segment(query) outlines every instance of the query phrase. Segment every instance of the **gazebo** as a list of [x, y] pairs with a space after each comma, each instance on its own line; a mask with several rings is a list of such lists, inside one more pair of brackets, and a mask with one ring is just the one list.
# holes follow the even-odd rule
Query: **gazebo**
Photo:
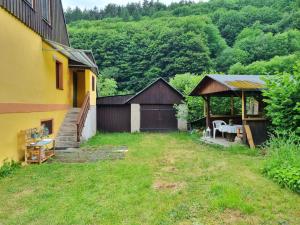
[[[231, 122], [242, 127], [243, 141], [253, 147], [256, 145], [260, 145], [266, 141], [267, 137], [267, 120], [264, 115], [264, 103], [262, 100], [262, 91], [265, 87], [265, 82], [257, 75], [206, 75], [191, 93], [190, 96], [200, 96], [205, 100], [205, 105], [206, 127], [213, 130], [213, 121], [221, 120], [227, 123]], [[230, 113], [223, 115], [214, 115], [211, 111], [211, 101], [212, 97], [226, 97], [230, 98]], [[235, 114], [234, 107], [234, 100], [236, 96], [241, 100], [241, 114]]]

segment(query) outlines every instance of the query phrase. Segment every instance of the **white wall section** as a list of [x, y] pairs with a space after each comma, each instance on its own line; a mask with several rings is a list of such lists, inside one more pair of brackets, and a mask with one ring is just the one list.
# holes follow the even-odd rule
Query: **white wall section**
[[81, 140], [83, 141], [87, 140], [95, 135], [97, 131], [97, 121], [96, 110], [96, 106], [91, 106], [86, 119], [84, 128], [82, 132], [82, 136]]
[[178, 107], [181, 111], [177, 113], [177, 114], [181, 116], [183, 118], [178, 118], [178, 130], [183, 131], [187, 131], [188, 128], [187, 123], [187, 119], [184, 118], [187, 117], [188, 109], [186, 105], [185, 104], [181, 104], [180, 107]]
[[138, 104], [131, 104], [131, 130], [132, 134], [134, 132], [140, 132], [140, 105]]

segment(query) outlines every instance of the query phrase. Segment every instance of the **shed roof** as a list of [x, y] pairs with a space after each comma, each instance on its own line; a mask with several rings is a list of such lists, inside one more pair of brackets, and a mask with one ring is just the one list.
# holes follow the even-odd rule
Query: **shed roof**
[[[206, 88], [203, 86], [207, 85], [207, 81], [209, 80], [213, 82], [216, 82], [224, 87], [224, 89], [215, 90], [211, 90], [212, 93], [228, 91], [253, 91], [253, 92], [257, 91], [261, 91], [266, 88], [265, 87], [265, 83], [261, 78], [259, 75], [207, 75], [207, 76], [203, 78], [193, 91], [191, 92], [190, 96], [195, 96], [199, 95], [199, 91], [203, 88]], [[210, 93], [205, 93], [208, 94]]]
[[106, 105], [122, 105], [126, 103], [130, 98], [134, 96], [134, 94], [129, 94], [127, 95], [108, 96], [102, 97], [97, 98], [97, 104]]
[[135, 94], [123, 95], [109, 96], [105, 97], [101, 97], [97, 98], [97, 104], [104, 105], [117, 105], [130, 104], [135, 99], [139, 96], [140, 96], [152, 87], [159, 82], [161, 82], [163, 83], [173, 91], [176, 93], [176, 96], [180, 96], [180, 98], [184, 98], [182, 94], [176, 89], [169, 84], [166, 80], [162, 78], [158, 78], [158, 79], [148, 85], [147, 87], [140, 91]]
[[69, 58], [70, 62], [69, 66], [72, 67], [85, 67], [89, 68], [94, 69], [96, 74], [98, 74], [98, 67], [95, 61], [92, 51], [88, 50], [75, 49], [49, 40], [47, 40], [45, 41], [51, 45], [51, 46], [64, 55]]
[[161, 81], [166, 84], [169, 88], [176, 92], [180, 97], [184, 98], [184, 97], [181, 92], [180, 92], [175, 88], [168, 83], [164, 78], [161, 77], [155, 80], [155, 81], [151, 83], [143, 89], [137, 93], [129, 99], [128, 100], [127, 102], [131, 101], [143, 93], [154, 85], [160, 81]]

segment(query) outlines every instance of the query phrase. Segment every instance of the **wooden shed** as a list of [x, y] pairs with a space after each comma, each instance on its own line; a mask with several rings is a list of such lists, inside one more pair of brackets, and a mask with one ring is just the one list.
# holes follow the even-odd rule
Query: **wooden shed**
[[174, 108], [174, 104], [183, 104], [183, 100], [184, 98], [181, 93], [174, 88], [162, 78], [160, 78], [141, 91], [133, 95], [101, 97], [97, 99], [97, 126], [99, 131], [110, 132], [123, 132], [156, 131], [154, 132], [168, 131], [185, 130], [187, 129], [187, 125], [186, 121], [178, 120], [176, 116], [176, 112]]

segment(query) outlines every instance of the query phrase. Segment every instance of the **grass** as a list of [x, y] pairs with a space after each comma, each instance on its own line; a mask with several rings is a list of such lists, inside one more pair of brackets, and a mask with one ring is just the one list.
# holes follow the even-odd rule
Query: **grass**
[[112, 145], [117, 146], [126, 145], [130, 148], [126, 160], [81, 164], [46, 164], [39, 166], [29, 166], [18, 170], [11, 176], [0, 180], [0, 224], [98, 224], [117, 225], [121, 224], [136, 225], [171, 225], [238, 224], [300, 224], [300, 197], [287, 189], [283, 189], [261, 174], [264, 163], [263, 157], [258, 154], [248, 153], [243, 149], [225, 149], [208, 146], [201, 144], [193, 137], [184, 133], [173, 133], [169, 134], [100, 134], [83, 145], [88, 146], [95, 146]]

